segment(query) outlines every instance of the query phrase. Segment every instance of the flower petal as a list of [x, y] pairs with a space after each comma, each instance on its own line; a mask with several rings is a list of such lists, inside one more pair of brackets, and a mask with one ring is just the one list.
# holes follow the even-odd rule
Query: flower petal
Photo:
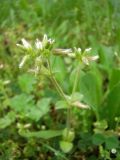
[[29, 42], [27, 42], [23, 37], [22, 40], [21, 40], [23, 44], [24, 48], [28, 49], [32, 47], [31, 46]]
[[36, 49], [38, 49], [42, 50], [43, 48], [42, 42], [40, 40], [36, 39], [35, 45], [36, 47]]

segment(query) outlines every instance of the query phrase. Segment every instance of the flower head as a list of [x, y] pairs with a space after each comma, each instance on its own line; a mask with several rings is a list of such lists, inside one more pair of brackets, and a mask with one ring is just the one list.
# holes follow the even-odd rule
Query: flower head
[[42, 42], [40, 40], [36, 39], [35, 45], [36, 47], [36, 49], [38, 49], [42, 50], [43, 48]]
[[21, 42], [22, 40], [22, 45], [20, 44], [16, 44], [16, 45], [25, 49], [29, 49], [32, 48], [30, 43], [23, 38], [22, 38]]
[[54, 45], [52, 44], [56, 41], [53, 39], [52, 41], [51, 37], [49, 40], [46, 34], [44, 34], [42, 42], [43, 47], [46, 48], [48, 46]]
[[80, 55], [82, 51], [81, 48], [78, 48], [74, 47], [74, 51], [75, 53]]

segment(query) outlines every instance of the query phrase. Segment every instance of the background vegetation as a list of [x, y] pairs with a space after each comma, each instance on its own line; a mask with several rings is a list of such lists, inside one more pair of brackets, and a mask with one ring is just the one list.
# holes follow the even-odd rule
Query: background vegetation
[[[115, 159], [120, 160], [120, 143], [119, 139], [120, 133], [120, 51], [120, 0], [114, 0], [43, 0], [1, 0], [0, 3], [0, 85], [0, 157], [1, 160], [58, 160], [64, 159], [79, 160], [110, 160]], [[53, 86], [49, 81], [42, 76], [36, 78], [24, 69], [20, 70], [18, 66], [23, 54], [17, 47], [16, 45], [23, 37], [32, 42], [37, 38], [42, 38], [44, 33], [55, 39], [56, 43], [55, 42], [56, 47], [66, 48], [81, 47], [83, 50], [90, 47], [93, 49], [92, 54], [99, 54], [99, 61], [81, 71], [78, 85], [77, 92], [83, 95], [82, 102], [87, 104], [92, 108], [89, 110], [73, 109], [73, 121], [75, 132], [75, 138], [73, 142], [74, 146], [71, 152], [67, 154], [63, 153], [60, 148], [58, 141], [62, 138], [59, 136], [54, 138], [50, 138], [55, 134], [59, 135], [60, 133], [49, 132], [47, 135], [39, 133], [39, 131], [48, 129], [52, 130], [65, 129], [66, 111], [57, 109], [58, 102], [60, 98]], [[56, 78], [59, 83], [64, 89], [65, 93], [70, 94], [72, 89], [72, 85], [75, 76], [74, 65], [74, 62], [70, 59], [56, 57], [54, 60], [53, 66], [56, 73]], [[38, 107], [42, 106], [41, 110], [37, 111], [36, 106]]]

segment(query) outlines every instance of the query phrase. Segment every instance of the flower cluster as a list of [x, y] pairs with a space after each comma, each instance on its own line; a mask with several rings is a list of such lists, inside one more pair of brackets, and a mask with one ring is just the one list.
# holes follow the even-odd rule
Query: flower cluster
[[17, 46], [18, 46], [27, 52], [26, 53], [26, 54], [22, 59], [19, 65], [19, 68], [22, 68], [24, 64], [25, 64], [28, 59], [30, 59], [31, 55], [35, 60], [35, 67], [36, 65], [35, 69], [31, 69], [33, 70], [37, 70], [38, 72], [38, 64], [42, 63], [41, 62], [41, 59], [48, 55], [49, 55], [50, 51], [52, 48], [55, 41], [51, 39], [48, 39], [47, 35], [46, 34], [43, 36], [43, 40], [41, 41], [38, 39], [37, 38], [33, 47], [28, 41], [23, 38], [21, 41], [22, 41], [22, 44], [17, 44]]
[[75, 48], [73, 49], [54, 49], [54, 54], [58, 55], [67, 56], [71, 58], [77, 59], [80, 63], [81, 62], [86, 65], [90, 65], [88, 64], [92, 61], [96, 61], [99, 57], [98, 55], [92, 56], [90, 56], [90, 51], [91, 53], [92, 48], [88, 48], [86, 49], [82, 52], [81, 48]]
[[[35, 44], [35, 49], [40, 50], [48, 49], [51, 48], [51, 47], [55, 41], [51, 39], [48, 39], [47, 35], [45, 34], [42, 41], [41, 41], [38, 39], [36, 39]], [[16, 45], [26, 50], [30, 50], [34, 48], [32, 46], [27, 40], [26, 41], [23, 37], [21, 41], [22, 41], [22, 44], [18, 44]]]
[[98, 55], [92, 56], [90, 56], [90, 51], [91, 53], [92, 48], [88, 48], [86, 49], [82, 52], [81, 48], [79, 48], [77, 49], [76, 47], [74, 53], [75, 51], [75, 57], [83, 63], [83, 64], [88, 65], [90, 65], [88, 64], [92, 61], [96, 61], [99, 57]]
[[31, 69], [34, 70], [37, 72], [39, 72], [39, 69], [42, 63], [43, 59], [48, 59], [48, 58], [51, 54], [51, 53], [55, 55], [63, 56], [67, 56], [71, 58], [73, 58], [77, 60], [81, 63], [87, 65], [92, 61], [96, 61], [99, 58], [98, 55], [92, 56], [90, 56], [91, 48], [88, 48], [83, 51], [82, 52], [81, 48], [67, 49], [62, 49], [56, 48], [58, 49], [53, 49], [53, 45], [55, 41], [56, 40], [48, 39], [48, 38], [46, 34], [43, 37], [42, 41], [38, 40], [40, 39], [36, 39], [34, 46], [33, 46], [27, 41], [23, 38], [21, 41], [22, 41], [22, 44], [17, 44], [17, 46], [18, 46], [26, 51], [27, 54], [24, 56], [19, 65], [19, 69], [20, 67], [21, 69], [26, 62], [32, 55], [32, 61], [34, 58], [35, 65], [35, 69]]

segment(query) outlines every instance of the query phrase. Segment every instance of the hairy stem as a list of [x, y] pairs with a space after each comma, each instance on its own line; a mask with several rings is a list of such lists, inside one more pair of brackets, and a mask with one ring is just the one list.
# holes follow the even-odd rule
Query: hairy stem
[[[80, 69], [80, 65], [79, 65], [76, 71], [76, 75], [75, 80], [73, 86], [72, 94], [71, 97], [71, 101], [73, 97], [73, 95], [75, 92], [76, 91], [79, 78]], [[71, 127], [72, 111], [70, 110], [72, 110], [72, 106], [71, 105], [68, 107], [67, 114], [67, 128], [70, 129]]]
[[[51, 63], [50, 65], [50, 60], [48, 60], [47, 64], [48, 62], [48, 68], [50, 72], [50, 78], [57, 91], [59, 94], [66, 102], [68, 104], [67, 113], [66, 125], [68, 129], [68, 132], [71, 128], [71, 116], [72, 118], [71, 111], [71, 105], [67, 98], [66, 98], [65, 94], [62, 89], [61, 87], [55, 78], [52, 72]], [[80, 69], [80, 65], [79, 65], [76, 71], [76, 75], [73, 87], [72, 94], [71, 98], [72, 98], [74, 93], [76, 90], [79, 78]]]
[[59, 85], [52, 72], [52, 68], [51, 67], [49, 59], [48, 61], [48, 68], [50, 72], [50, 78], [57, 91], [62, 98], [64, 100], [65, 100], [68, 106], [67, 113], [66, 125], [68, 129], [69, 130], [71, 126], [70, 122], [71, 120], [71, 116], [70, 118], [71, 113], [70, 115], [71, 109], [70, 110], [71, 107], [70, 102], [68, 100], [65, 95], [65, 94], [62, 89], [60, 85]]
[[50, 61], [48, 59], [48, 68], [50, 72], [50, 78], [53, 84], [61, 97], [68, 103], [68, 101], [65, 95], [65, 94], [60, 86], [54, 76], [52, 72], [51, 65], [50, 66]]
[[76, 71], [76, 74], [73, 87], [72, 94], [72, 98], [73, 96], [73, 95], [75, 92], [76, 91], [79, 79], [80, 69], [80, 65], [79, 65]]

